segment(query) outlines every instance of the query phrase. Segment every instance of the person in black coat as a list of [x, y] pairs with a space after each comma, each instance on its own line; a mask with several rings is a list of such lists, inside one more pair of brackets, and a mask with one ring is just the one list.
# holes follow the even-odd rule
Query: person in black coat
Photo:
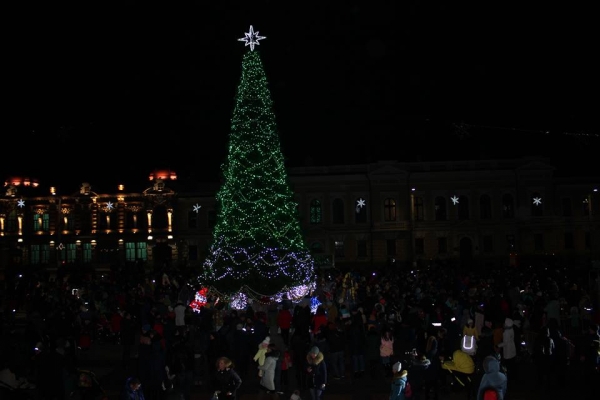
[[237, 392], [242, 384], [242, 380], [234, 369], [232, 361], [226, 357], [219, 357], [216, 362], [216, 371], [213, 383], [214, 391], [218, 393], [219, 400], [237, 400]]

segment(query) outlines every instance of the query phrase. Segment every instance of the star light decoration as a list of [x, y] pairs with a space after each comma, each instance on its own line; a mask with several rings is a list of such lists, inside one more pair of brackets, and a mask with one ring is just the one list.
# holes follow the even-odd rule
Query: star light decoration
[[254, 32], [254, 28], [251, 24], [250, 27], [249, 32], [245, 33], [245, 37], [243, 38], [238, 39], [238, 41], [242, 41], [245, 42], [245, 46], [250, 46], [250, 50], [253, 51], [255, 45], [260, 45], [259, 41], [267, 38], [263, 36], [259, 36], [259, 32], [258, 31]]
[[201, 207], [201, 205], [197, 204], [196, 203], [193, 207], [193, 211], [197, 213], [198, 213]]
[[540, 197], [537, 197], [533, 198], [533, 204], [537, 206], [540, 206], [542, 203], [542, 199]]
[[361, 198], [357, 200], [356, 211], [356, 213], [359, 213], [361, 208], [366, 206], [366, 201], [363, 199]]
[[459, 202], [459, 198], [457, 196], [453, 196], [452, 198], [451, 196], [451, 199], [453, 203], [453, 205], [457, 205]]
[[25, 201], [23, 199], [19, 199], [17, 202], [17, 206], [21, 208], [23, 208], [25, 205]]

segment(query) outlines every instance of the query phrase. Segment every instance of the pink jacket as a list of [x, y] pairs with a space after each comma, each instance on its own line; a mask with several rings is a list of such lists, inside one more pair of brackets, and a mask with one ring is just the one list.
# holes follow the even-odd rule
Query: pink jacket
[[381, 338], [380, 351], [380, 356], [383, 357], [389, 357], [393, 355], [393, 349], [394, 341], [393, 337], [389, 340], [387, 340], [383, 338]]

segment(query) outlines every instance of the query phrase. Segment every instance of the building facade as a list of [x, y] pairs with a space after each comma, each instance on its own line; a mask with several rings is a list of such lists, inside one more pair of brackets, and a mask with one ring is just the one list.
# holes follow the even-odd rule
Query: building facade
[[[536, 262], [555, 262], [564, 265], [585, 266], [600, 258], [600, 198], [598, 178], [564, 177], [544, 158], [524, 158], [511, 160], [416, 162], [383, 161], [359, 165], [297, 167], [288, 169], [290, 181], [298, 203], [299, 216], [307, 242], [321, 267], [374, 269], [423, 267], [437, 261], [456, 263], [468, 268], [492, 268]], [[174, 171], [153, 171], [146, 186], [134, 191], [125, 191], [128, 185], [116, 183], [113, 191], [96, 193], [92, 184], [82, 183], [75, 192], [63, 193], [57, 188], [45, 187], [33, 179], [8, 178], [0, 199], [0, 272], [13, 274], [37, 270], [53, 271], [62, 266], [74, 269], [102, 270], [117, 266], [127, 269], [141, 263], [148, 269], [169, 265], [200, 270], [212, 240], [212, 228], [216, 220], [215, 198], [219, 183], [203, 183], [179, 179]]]

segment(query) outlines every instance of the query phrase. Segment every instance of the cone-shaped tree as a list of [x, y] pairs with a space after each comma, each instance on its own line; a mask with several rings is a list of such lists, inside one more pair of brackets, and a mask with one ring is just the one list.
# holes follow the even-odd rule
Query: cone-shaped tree
[[243, 287], [248, 287], [254, 296], [272, 296], [290, 288], [311, 283], [314, 272], [314, 261], [305, 243], [299, 223], [297, 207], [285, 168], [267, 81], [259, 53], [252, 49], [243, 56], [241, 78], [235, 99], [226, 161], [222, 164], [223, 182], [216, 196], [217, 206], [217, 216], [210, 253], [205, 262], [201, 282], [226, 295], [234, 295]]

